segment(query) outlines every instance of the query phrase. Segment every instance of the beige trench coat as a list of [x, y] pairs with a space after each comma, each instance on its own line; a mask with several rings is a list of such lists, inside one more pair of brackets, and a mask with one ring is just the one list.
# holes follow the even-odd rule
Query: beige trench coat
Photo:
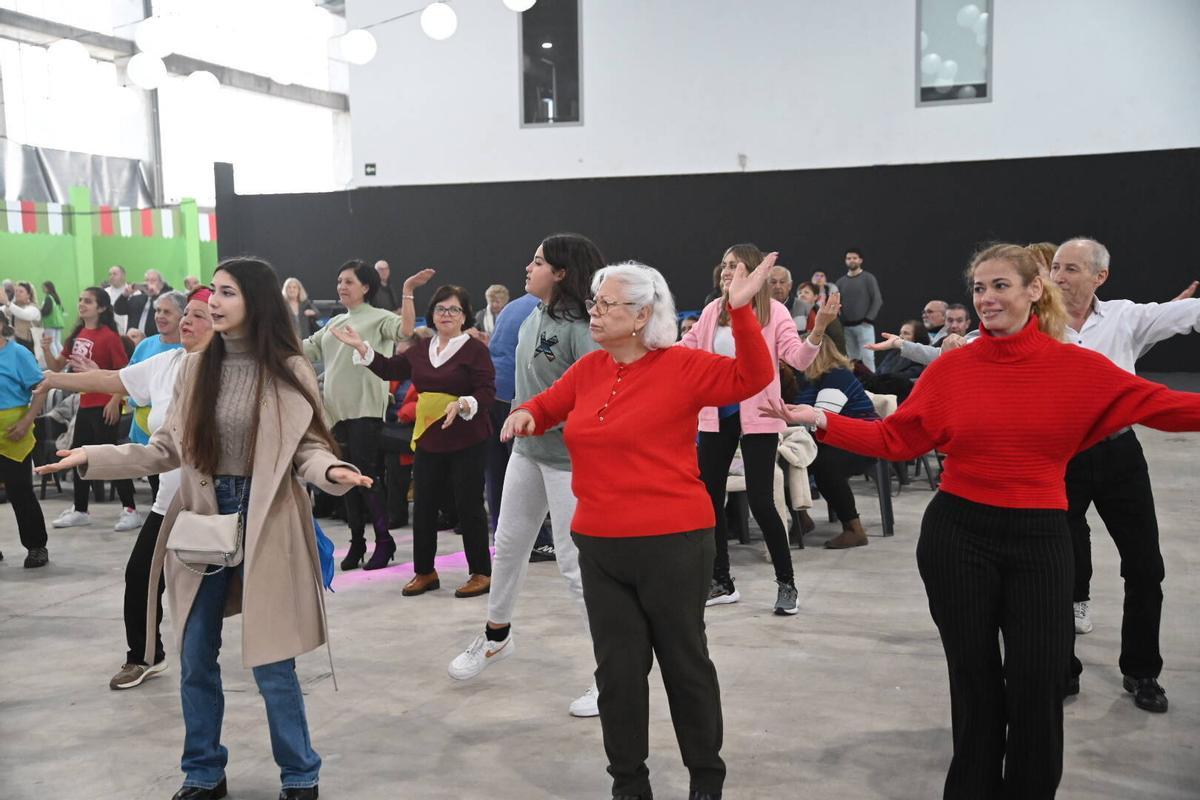
[[[246, 668], [273, 663], [316, 649], [327, 642], [323, 589], [310, 505], [304, 483], [310, 483], [331, 494], [342, 495], [351, 488], [326, 479], [327, 469], [338, 466], [357, 471], [353, 465], [338, 460], [309, 430], [313, 410], [297, 391], [274, 380], [264, 392], [245, 527], [243, 586], [233, 581], [226, 601], [225, 616], [243, 613], [243, 661]], [[148, 588], [146, 664], [154, 662], [156, 590], [165, 562], [167, 592], [177, 644], [182, 647], [183, 630], [202, 579], [165, 550], [178, 511], [185, 509], [201, 514], [217, 514], [214, 480], [180, 459], [187, 408], [199, 356], [188, 354], [181, 367], [168, 417], [147, 444], [86, 446], [88, 462], [83, 472], [85, 479], [111, 479], [158, 474], [181, 466], [181, 485], [164, 518], [157, 541]], [[295, 357], [290, 365], [314, 398], [319, 396], [314, 372], [306, 359]]]

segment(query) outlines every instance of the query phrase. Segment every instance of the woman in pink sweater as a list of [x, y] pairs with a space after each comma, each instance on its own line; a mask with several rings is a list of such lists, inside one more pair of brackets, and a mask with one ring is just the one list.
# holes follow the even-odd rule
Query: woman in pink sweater
[[[780, 419], [763, 416], [758, 409], [781, 394], [777, 368], [771, 383], [759, 393], [736, 405], [703, 408], [699, 416], [699, 467], [716, 515], [715, 537], [717, 548], [709, 605], [734, 603], [741, 599], [730, 574], [725, 515], [726, 481], [734, 454], [740, 443], [750, 510], [762, 532], [775, 568], [777, 586], [776, 615], [792, 615], [799, 611], [787, 533], [775, 507], [773, 493], [778, 436], [785, 426]], [[727, 250], [722, 261], [721, 296], [706, 305], [698, 322], [684, 336], [681, 345], [727, 356], [736, 355], [727, 305], [729, 287], [739, 263], [748, 270], [762, 262], [764, 254], [753, 244], [737, 244]], [[763, 285], [751, 303], [774, 364], [781, 361], [802, 372], [813, 362], [820, 348], [800, 340], [795, 322], [784, 305], [771, 299], [769, 287]], [[834, 294], [819, 313], [812, 335], [822, 334], [841, 308]]]

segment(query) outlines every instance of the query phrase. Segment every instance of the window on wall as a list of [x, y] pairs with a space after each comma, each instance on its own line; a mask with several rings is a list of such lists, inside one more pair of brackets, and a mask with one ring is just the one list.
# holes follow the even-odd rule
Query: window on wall
[[966, 3], [961, 0], [917, 0], [917, 15], [916, 92], [918, 105], [991, 101], [992, 93], [991, 65], [994, 0], [976, 0]]
[[579, 12], [581, 0], [538, 0], [537, 4], [521, 14], [522, 102], [522, 124], [528, 126], [582, 123], [581, 105]]

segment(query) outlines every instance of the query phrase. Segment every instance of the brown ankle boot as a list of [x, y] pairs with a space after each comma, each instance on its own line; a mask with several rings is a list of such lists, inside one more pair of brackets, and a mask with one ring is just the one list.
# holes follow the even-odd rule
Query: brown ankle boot
[[402, 596], [412, 596], [419, 595], [431, 590], [435, 590], [440, 588], [440, 583], [439, 576], [435, 570], [427, 574], [416, 574], [412, 580], [402, 589]]
[[860, 519], [856, 518], [847, 523], [843, 523], [843, 532], [825, 543], [826, 549], [842, 549], [868, 545], [869, 541]]
[[478, 574], [472, 574], [467, 582], [458, 588], [455, 592], [455, 596], [459, 598], [473, 597], [488, 593], [490, 592], [490, 577]]

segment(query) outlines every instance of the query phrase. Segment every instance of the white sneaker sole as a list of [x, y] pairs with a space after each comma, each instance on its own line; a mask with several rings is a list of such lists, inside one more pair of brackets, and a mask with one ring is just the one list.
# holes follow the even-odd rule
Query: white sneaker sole
[[118, 523], [114, 526], [113, 530], [117, 532], [121, 532], [140, 529], [142, 525], [142, 521], [138, 521], [132, 524], [126, 523], [127, 524]]
[[797, 615], [799, 610], [798, 605], [790, 608], [785, 608], [775, 607], [775, 615], [783, 616], [786, 615]]
[[737, 603], [740, 599], [740, 591], [736, 590], [731, 594], [721, 595], [717, 597], [710, 597], [705, 604], [708, 607], [719, 605]]
[[489, 666], [508, 657], [513, 652], [513, 646], [511, 642], [485, 659], [477, 670], [471, 671], [456, 669], [452, 661], [448, 668], [448, 675], [453, 679], [461, 681], [469, 680], [479, 675]]
[[568, 710], [570, 715], [579, 718], [599, 717], [599, 712], [598, 707], [594, 703], [585, 705], [577, 706], [573, 701]]
[[1094, 631], [1094, 625], [1089, 621], [1083, 623], [1077, 619], [1074, 626], [1075, 633], [1079, 635], [1084, 635]]
[[150, 667], [134, 680], [123, 684], [118, 684], [114, 687], [119, 690], [134, 688], [145, 682], [148, 678], [166, 671], [168, 666], [165, 660]]
[[64, 521], [56, 519], [52, 523], [52, 527], [59, 529], [74, 527], [81, 527], [90, 524], [90, 518], [82, 521], [68, 520], [70, 521]]

